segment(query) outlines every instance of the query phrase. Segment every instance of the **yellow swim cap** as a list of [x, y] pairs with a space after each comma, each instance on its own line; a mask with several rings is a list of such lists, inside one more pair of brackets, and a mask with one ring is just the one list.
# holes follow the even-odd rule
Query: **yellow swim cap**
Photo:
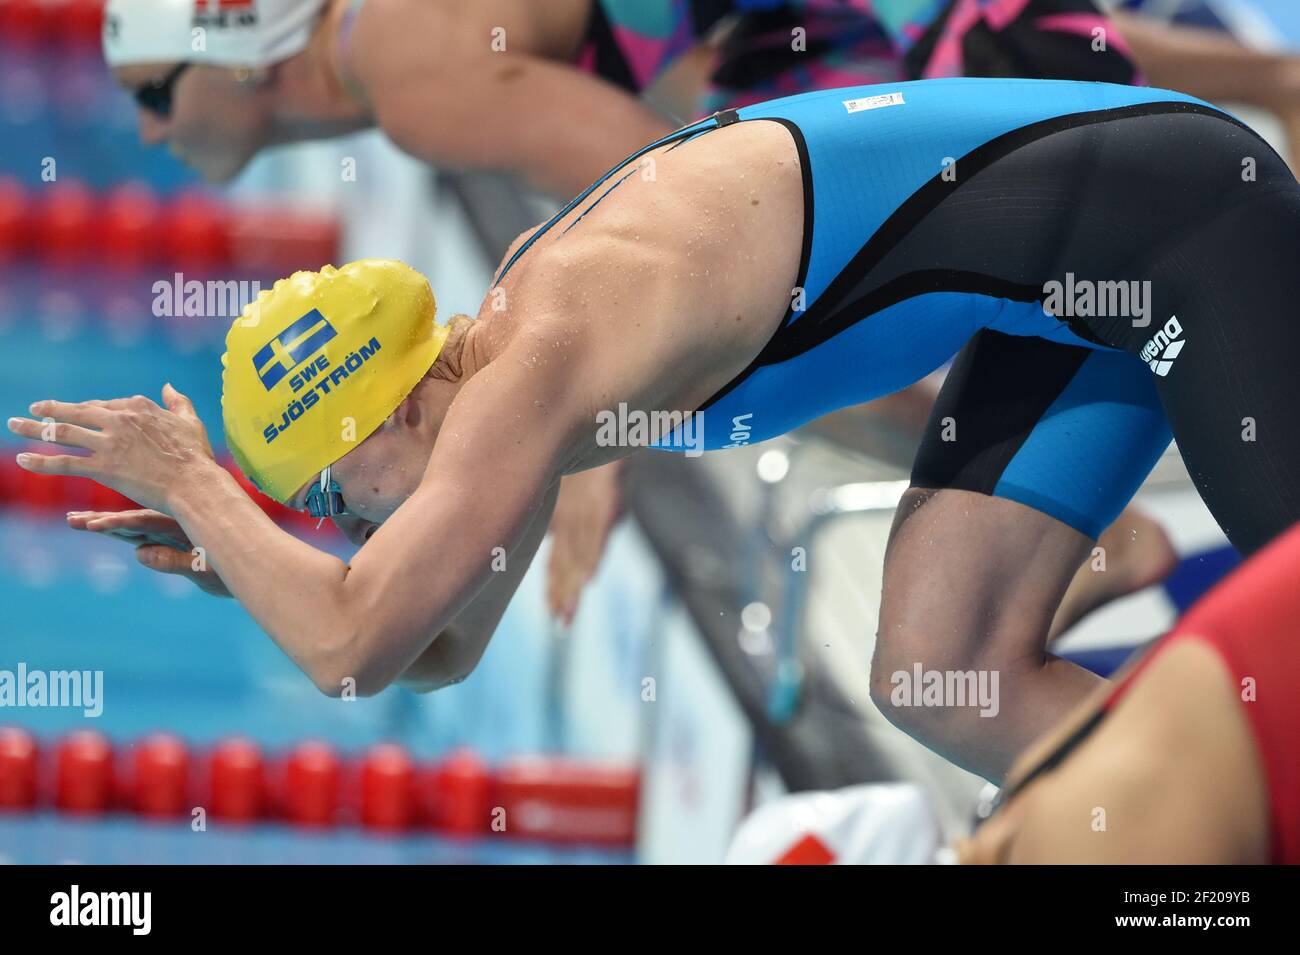
[[240, 468], [265, 493], [283, 503], [326, 466], [332, 465], [377, 429], [400, 404], [438, 358], [448, 331], [435, 323], [436, 304], [427, 278], [399, 261], [370, 259], [316, 272], [298, 272], [262, 292], [231, 325], [222, 359], [222, 410], [227, 443]]

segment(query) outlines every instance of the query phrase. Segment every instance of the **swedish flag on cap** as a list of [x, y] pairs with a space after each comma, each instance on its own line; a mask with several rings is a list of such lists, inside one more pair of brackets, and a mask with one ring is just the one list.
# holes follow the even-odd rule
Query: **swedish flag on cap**
[[253, 364], [268, 392], [286, 375], [338, 334], [317, 309], [313, 309], [276, 337], [253, 356]]
[[223, 357], [222, 407], [227, 443], [241, 469], [261, 489], [281, 502], [291, 499], [301, 487], [375, 431], [413, 389], [439, 355], [448, 331], [435, 323], [436, 303], [426, 278], [397, 260], [362, 260], [337, 269], [326, 265], [320, 272], [298, 272], [260, 293], [230, 328]]

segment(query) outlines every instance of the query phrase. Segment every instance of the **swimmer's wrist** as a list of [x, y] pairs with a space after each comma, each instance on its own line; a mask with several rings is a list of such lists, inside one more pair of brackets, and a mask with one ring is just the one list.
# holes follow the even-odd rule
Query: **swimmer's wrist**
[[204, 508], [213, 506], [215, 502], [222, 501], [230, 490], [244, 497], [234, 476], [214, 459], [206, 457], [196, 462], [168, 486], [165, 511], [183, 523], [187, 515], [192, 516]]

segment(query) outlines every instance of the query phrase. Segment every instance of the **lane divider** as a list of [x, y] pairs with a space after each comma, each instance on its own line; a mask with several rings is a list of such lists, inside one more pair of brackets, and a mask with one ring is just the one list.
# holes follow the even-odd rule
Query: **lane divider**
[[151, 264], [170, 267], [248, 270], [277, 277], [302, 268], [316, 269], [337, 259], [340, 246], [340, 227], [336, 216], [326, 213], [268, 206], [230, 206], [201, 190], [188, 190], [164, 198], [141, 182], [129, 182], [99, 194], [80, 182], [68, 178], [40, 188], [26, 188], [12, 177], [0, 177], [0, 262], [31, 258], [52, 267], [89, 266], [132, 268]]
[[201, 808], [209, 824], [239, 826], [281, 822], [310, 832], [350, 825], [381, 833], [435, 832], [458, 837], [500, 837], [560, 844], [631, 848], [636, 839], [640, 778], [637, 768], [603, 766], [550, 757], [515, 758], [492, 767], [470, 750], [459, 750], [436, 762], [418, 762], [397, 743], [381, 743], [352, 758], [321, 741], [306, 741], [279, 755], [267, 755], [253, 740], [229, 737], [210, 747], [192, 751], [180, 737], [165, 733], [152, 734], [119, 750], [101, 732], [76, 731], [45, 747], [23, 728], [0, 728], [0, 814], [24, 814], [46, 809], [86, 818], [124, 812], [148, 819], [190, 822]]
[[96, 49], [100, 47], [105, 0], [0, 0], [0, 35], [9, 43], [30, 48], [71, 48]]
[[[118, 511], [139, 508], [138, 504], [115, 491], [86, 478], [57, 475], [40, 475], [20, 468], [15, 461], [16, 455], [24, 450], [49, 454], [51, 445], [39, 443], [28, 443], [24, 445], [4, 445], [4, 454], [0, 456], [0, 511], [12, 509], [34, 514], [64, 514], [69, 511], [80, 510]], [[293, 510], [266, 496], [252, 485], [227, 454], [217, 459], [266, 514], [286, 528], [315, 532], [330, 535], [338, 533], [331, 521], [321, 523], [305, 513]]]

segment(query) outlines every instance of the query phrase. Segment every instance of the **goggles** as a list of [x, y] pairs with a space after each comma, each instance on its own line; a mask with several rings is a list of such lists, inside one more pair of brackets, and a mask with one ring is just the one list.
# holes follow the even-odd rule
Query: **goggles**
[[167, 118], [171, 113], [174, 88], [180, 77], [191, 64], [182, 62], [164, 77], [151, 81], [136, 89], [133, 94], [135, 100], [138, 105], [160, 117]]
[[342, 515], [347, 513], [340, 486], [331, 476], [331, 467], [327, 466], [321, 471], [318, 483], [312, 486], [307, 493], [305, 503], [307, 511], [312, 517], [320, 519]]

